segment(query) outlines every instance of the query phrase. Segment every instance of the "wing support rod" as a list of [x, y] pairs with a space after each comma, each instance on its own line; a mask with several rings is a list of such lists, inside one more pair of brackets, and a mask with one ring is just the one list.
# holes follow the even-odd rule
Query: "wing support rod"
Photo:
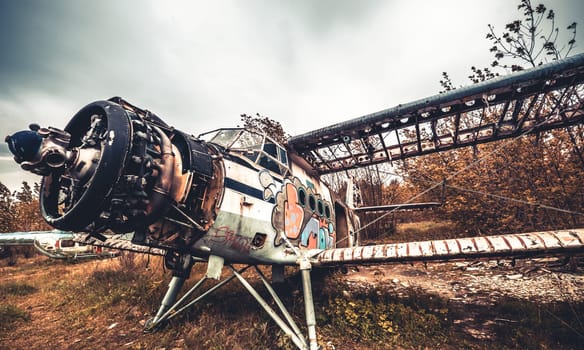
[[[270, 294], [284, 315], [290, 326], [286, 323], [268, 303], [255, 289], [245, 278], [230, 265], [228, 265], [234, 275], [237, 277], [239, 281], [256, 300], [274, 321], [282, 330], [294, 343], [299, 349], [308, 349], [307, 345], [301, 334], [299, 329], [288, 312], [285, 308], [282, 302], [268, 282], [262, 279]], [[256, 267], [256, 270], [261, 279], [262, 275]]]
[[317, 350], [318, 346], [316, 332], [316, 320], [313, 297], [312, 293], [311, 278], [310, 272], [312, 267], [310, 260], [304, 255], [299, 261], [303, 287], [306, 321], [308, 329], [308, 334], [310, 346], [310, 350]]
[[253, 266], [256, 273], [281, 313], [279, 314], [245, 278], [242, 273], [249, 269], [251, 265], [236, 270], [231, 264], [225, 264], [231, 272], [230, 276], [211, 287], [189, 302], [184, 304], [195, 292], [201, 290], [205, 283], [210, 277], [204, 276], [179, 299], [177, 300], [180, 290], [189, 274], [194, 260], [184, 262], [183, 273], [174, 273], [156, 316], [148, 320], [144, 327], [144, 332], [149, 333], [158, 330], [170, 320], [180, 314], [234, 279], [238, 280], [241, 284], [260, 305], [272, 319], [292, 341], [298, 349], [309, 350], [314, 350], [318, 349], [316, 333], [316, 321], [314, 305], [312, 294], [310, 270], [312, 265], [308, 259], [303, 259], [299, 262], [302, 277], [306, 318], [308, 330], [308, 344], [303, 336], [302, 332], [280, 298], [263, 273], [257, 266]]
[[[200, 295], [188, 303], [181, 307], [192, 294], [200, 289], [209, 278], [205, 275], [177, 301], [175, 301], [187, 277], [183, 274], [177, 274], [172, 277], [169, 287], [163, 299], [160, 307], [155, 317], [148, 320], [144, 327], [144, 332], [147, 333], [154, 332], [171, 319], [175, 317], [202, 300], [207, 296], [211, 294], [218, 289], [230, 282], [236, 276], [233, 275], [220, 282], [208, 289]], [[239, 272], [245, 271], [249, 266], [242, 268]]]

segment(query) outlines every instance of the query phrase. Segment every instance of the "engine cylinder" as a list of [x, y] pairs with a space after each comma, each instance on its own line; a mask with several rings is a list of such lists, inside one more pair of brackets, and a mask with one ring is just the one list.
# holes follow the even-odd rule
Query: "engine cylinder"
[[120, 98], [113, 98], [109, 100], [90, 103], [74, 115], [64, 130], [36, 128], [7, 137], [7, 141], [17, 160], [24, 169], [43, 175], [40, 200], [41, 212], [46, 221], [53, 226], [62, 230], [84, 231], [96, 234], [109, 230], [120, 233], [134, 232], [134, 243], [184, 250], [188, 248], [214, 221], [215, 202], [222, 187], [221, 167], [215, 163], [211, 154], [214, 150], [202, 141], [169, 127], [158, 117], [152, 113], [133, 106]]

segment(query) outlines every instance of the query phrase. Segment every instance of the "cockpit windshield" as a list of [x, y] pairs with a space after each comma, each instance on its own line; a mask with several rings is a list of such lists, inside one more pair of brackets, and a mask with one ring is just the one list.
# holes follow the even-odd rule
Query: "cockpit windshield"
[[254, 162], [267, 169], [282, 175], [289, 171], [287, 153], [284, 147], [281, 146], [266, 136], [249, 130], [236, 128], [230, 129], [220, 129], [198, 136], [207, 142], [215, 144], [222, 147], [231, 152], [239, 153]]

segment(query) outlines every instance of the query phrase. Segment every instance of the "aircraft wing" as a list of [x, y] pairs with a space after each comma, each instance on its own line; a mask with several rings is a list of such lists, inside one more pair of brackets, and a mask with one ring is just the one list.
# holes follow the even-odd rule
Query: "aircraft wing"
[[129, 251], [146, 254], [159, 255], [164, 256], [166, 250], [133, 244], [131, 241], [131, 234], [121, 235], [122, 234], [112, 235], [105, 235], [106, 239], [102, 241], [85, 233], [75, 233], [67, 231], [54, 230], [52, 231], [32, 231], [20, 232], [0, 233], [0, 246], [15, 246], [32, 245], [44, 255], [53, 258], [65, 258], [68, 256], [55, 247], [55, 242], [63, 240], [70, 240], [87, 245]]
[[42, 254], [50, 258], [57, 259], [64, 259], [68, 257], [68, 255], [64, 253], [59, 245], [63, 240], [72, 240], [74, 236], [73, 233], [55, 230], [53, 231], [16, 232], [6, 233], [0, 233], [0, 246], [21, 246], [32, 245]]
[[584, 53], [541, 66], [415, 101], [293, 137], [287, 142], [291, 149], [308, 161], [317, 173], [326, 174], [396, 160], [401, 160], [422, 155], [514, 137], [527, 133], [533, 133], [577, 124], [584, 122]]
[[106, 239], [103, 241], [84, 233], [76, 233], [73, 240], [80, 243], [101, 247], [128, 251], [145, 254], [164, 256], [167, 252], [163, 249], [150, 247], [142, 245], [138, 245], [131, 242], [132, 234], [127, 234], [105, 235]]
[[367, 264], [442, 260], [515, 257], [519, 258], [548, 255], [559, 255], [584, 253], [584, 229], [572, 229], [570, 230], [563, 230], [491, 236], [481, 236], [475, 237], [398, 243], [330, 249], [319, 252], [312, 257], [312, 265], [317, 266], [331, 266], [357, 264]]
[[6, 246], [10, 245], [15, 246], [29, 245], [33, 245], [35, 241], [39, 242], [50, 241], [56, 241], [62, 239], [67, 239], [71, 240], [75, 236], [71, 232], [67, 232], [55, 230], [53, 231], [38, 231], [20, 232], [0, 233], [0, 246]]

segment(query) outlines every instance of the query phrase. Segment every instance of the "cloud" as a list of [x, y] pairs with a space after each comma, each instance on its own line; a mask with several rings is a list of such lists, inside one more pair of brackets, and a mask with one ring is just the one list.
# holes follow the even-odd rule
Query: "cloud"
[[[465, 83], [471, 65], [485, 66], [490, 63], [489, 44], [484, 38], [487, 23], [493, 23], [501, 30], [509, 20], [517, 17], [516, 4], [505, 0], [482, 2], [464, 2], [452, 0], [433, 2], [417, 0], [397, 1], [303, 0], [282, 2], [264, 0], [175, 1], [64, 1], [23, 0], [19, 1], [0, 1], [0, 121], [0, 136], [26, 128], [31, 122], [63, 128], [73, 114], [89, 102], [114, 96], [121, 96], [141, 107], [151, 110], [179, 129], [195, 134], [220, 127], [237, 126], [240, 113], [260, 113], [280, 121], [289, 133], [297, 134], [434, 94], [438, 91], [441, 71], [448, 71], [457, 84]], [[559, 18], [569, 18], [583, 6], [579, 0], [552, 2]]]

